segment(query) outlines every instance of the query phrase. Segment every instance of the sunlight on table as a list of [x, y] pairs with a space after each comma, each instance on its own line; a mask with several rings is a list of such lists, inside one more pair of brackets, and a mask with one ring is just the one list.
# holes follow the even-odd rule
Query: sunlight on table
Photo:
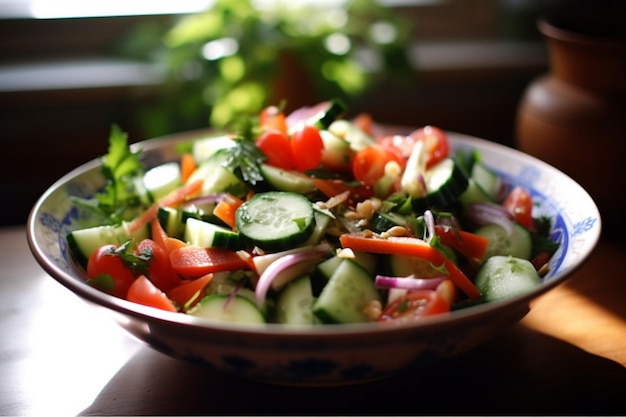
[[[76, 415], [89, 406], [115, 374], [140, 348], [141, 344], [135, 342], [128, 336], [110, 319], [100, 314], [50, 278], [46, 279], [40, 280], [33, 297], [44, 304], [41, 308], [50, 313], [42, 316], [43, 320], [26, 324], [31, 327], [27, 331], [29, 337], [28, 344], [33, 348], [30, 358], [21, 365], [23, 374], [22, 381], [27, 385], [18, 389], [29, 394], [25, 400], [29, 407], [27, 415]], [[106, 347], [102, 345], [103, 341], [111, 341]], [[71, 363], [66, 362], [71, 357]]]

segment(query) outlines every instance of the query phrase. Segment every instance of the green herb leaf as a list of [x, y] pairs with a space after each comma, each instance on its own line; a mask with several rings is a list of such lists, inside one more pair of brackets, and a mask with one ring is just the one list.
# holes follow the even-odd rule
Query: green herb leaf
[[242, 123], [235, 139], [236, 145], [224, 150], [227, 156], [223, 166], [230, 170], [240, 177], [243, 181], [253, 185], [264, 179], [260, 171], [260, 164], [266, 160], [266, 155], [254, 144], [255, 130], [255, 124], [249, 119], [245, 119]]

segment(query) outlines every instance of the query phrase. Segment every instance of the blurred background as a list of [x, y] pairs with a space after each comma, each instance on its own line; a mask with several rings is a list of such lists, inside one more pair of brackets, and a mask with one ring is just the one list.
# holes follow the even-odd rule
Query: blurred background
[[547, 48], [536, 27], [536, 18], [564, 3], [556, 0], [327, 0], [290, 2], [278, 0], [210, 0], [144, 1], [0, 0], [0, 189], [4, 202], [0, 224], [23, 224], [33, 203], [55, 180], [78, 165], [105, 153], [112, 123], [127, 131], [132, 142], [180, 131], [227, 124], [238, 111], [249, 111], [284, 100], [289, 109], [340, 96], [347, 102], [352, 116], [365, 111], [382, 123], [415, 126], [431, 124], [513, 146], [515, 113], [522, 93], [529, 82], [548, 69]]

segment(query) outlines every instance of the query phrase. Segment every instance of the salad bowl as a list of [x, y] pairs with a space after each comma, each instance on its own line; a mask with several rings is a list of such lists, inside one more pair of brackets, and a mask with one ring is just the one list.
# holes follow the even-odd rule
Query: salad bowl
[[[505, 146], [454, 132], [447, 132], [453, 150], [477, 150], [484, 162], [505, 180], [529, 188], [534, 200], [542, 202], [535, 208], [552, 219], [551, 236], [560, 246], [550, 261], [549, 272], [533, 290], [505, 300], [487, 303], [408, 323], [381, 326], [374, 323], [330, 325], [290, 328], [277, 324], [252, 326], [215, 322], [189, 315], [159, 310], [114, 297], [86, 284], [84, 271], [71, 257], [66, 238], [79, 214], [69, 196], [91, 196], [103, 186], [100, 160], [93, 160], [75, 169], [55, 182], [34, 205], [27, 223], [28, 244], [36, 260], [49, 275], [76, 295], [109, 316], [131, 335], [158, 351], [172, 357], [210, 367], [216, 370], [267, 383], [302, 386], [325, 386], [355, 384], [379, 379], [460, 355], [480, 345], [527, 314], [532, 300], [565, 281], [588, 259], [600, 238], [601, 220], [596, 204], [581, 186], [562, 172], [537, 159]], [[136, 143], [133, 148], [140, 149], [146, 168], [177, 159], [177, 144], [200, 137], [208, 132], [188, 132]]]

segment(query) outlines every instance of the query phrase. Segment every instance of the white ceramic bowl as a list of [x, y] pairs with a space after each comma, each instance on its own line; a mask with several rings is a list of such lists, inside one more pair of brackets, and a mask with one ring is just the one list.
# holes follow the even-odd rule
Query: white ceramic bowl
[[[530, 301], [564, 281], [582, 265], [592, 252], [600, 237], [601, 221], [598, 210], [588, 193], [562, 172], [534, 158], [507, 147], [472, 137], [450, 132], [449, 137], [454, 149], [466, 148], [480, 150], [485, 162], [508, 180], [531, 189], [534, 198], [541, 201], [540, 212], [555, 219], [551, 235], [560, 242], [560, 248], [551, 261], [550, 271], [541, 285], [531, 292], [506, 301], [486, 304], [404, 325], [381, 327], [375, 324], [359, 325], [332, 325], [296, 330], [274, 325], [263, 327], [243, 327], [211, 322], [192, 316], [166, 312], [132, 303], [106, 294], [85, 284], [83, 271], [71, 260], [65, 238], [79, 212], [68, 199], [70, 195], [89, 196], [103, 185], [98, 159], [81, 166], [64, 176], [49, 188], [32, 209], [27, 226], [28, 242], [37, 261], [56, 280], [78, 296], [107, 313], [123, 328], [155, 349], [168, 355], [206, 365], [218, 370], [265, 382], [296, 385], [334, 385], [358, 383], [381, 378], [412, 367], [425, 365], [463, 353], [481, 344], [501, 329], [518, 322], [529, 310]], [[142, 142], [135, 145], [142, 148], [146, 165], [150, 166], [176, 159], [175, 144], [180, 141], [193, 139], [199, 136], [198, 131]]]

